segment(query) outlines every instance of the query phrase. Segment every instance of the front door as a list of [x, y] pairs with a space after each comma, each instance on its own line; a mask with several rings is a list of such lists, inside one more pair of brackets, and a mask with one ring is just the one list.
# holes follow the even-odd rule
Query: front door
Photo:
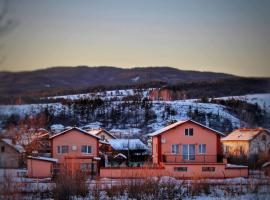
[[195, 144], [184, 144], [182, 147], [183, 160], [195, 160]]

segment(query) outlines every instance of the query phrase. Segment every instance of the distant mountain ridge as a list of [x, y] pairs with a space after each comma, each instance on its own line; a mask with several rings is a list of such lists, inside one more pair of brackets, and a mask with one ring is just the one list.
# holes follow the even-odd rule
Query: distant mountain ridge
[[23, 94], [30, 92], [63, 88], [78, 88], [99, 86], [101, 85], [105, 86], [124, 85], [146, 83], [146, 82], [157, 81], [173, 84], [184, 82], [211, 81], [214, 81], [222, 79], [234, 78], [235, 76], [230, 74], [210, 72], [188, 71], [170, 67], [142, 67], [123, 69], [125, 68], [109, 67], [96, 67], [78, 66], [76, 67], [55, 67], [33, 71], [15, 72], [0, 72], [0, 93], [3, 95], [14, 95]]

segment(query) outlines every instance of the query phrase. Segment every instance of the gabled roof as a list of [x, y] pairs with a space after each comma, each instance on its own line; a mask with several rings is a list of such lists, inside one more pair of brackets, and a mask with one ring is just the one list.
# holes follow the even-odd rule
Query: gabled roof
[[266, 129], [258, 128], [254, 129], [240, 128], [242, 129], [237, 129], [235, 130], [231, 133], [225, 137], [220, 140], [223, 141], [249, 141], [253, 139], [259, 134], [262, 132], [266, 132], [269, 133]]
[[58, 161], [58, 159], [47, 157], [42, 157], [38, 156], [38, 157], [31, 156], [26, 157], [29, 159], [39, 160], [44, 161], [57, 163]]
[[97, 136], [87, 132], [88, 131], [85, 131], [77, 127], [73, 127], [71, 128], [66, 130], [54, 135], [49, 138], [52, 139], [59, 136], [64, 134], [72, 130], [76, 130], [82, 133], [95, 138], [99, 140], [100, 140], [100, 137]]
[[110, 139], [108, 142], [112, 147], [115, 150], [133, 150], [148, 150], [148, 147], [139, 139]]
[[204, 128], [211, 130], [213, 132], [222, 136], [226, 136], [224, 134], [218, 131], [204, 125], [197, 122], [193, 120], [187, 120], [183, 121], [179, 121], [175, 123], [169, 125], [152, 133], [151, 133], [147, 135], [151, 137], [159, 135], [169, 130], [179, 126], [185, 123], [190, 122], [198, 125]]
[[94, 130], [90, 130], [87, 132], [94, 135], [98, 135], [102, 132], [105, 132], [110, 136], [115, 139], [118, 139], [108, 131], [104, 129], [92, 129]]
[[10, 139], [4, 138], [6, 139], [2, 139], [2, 141], [14, 149], [18, 152], [20, 153], [24, 153], [25, 151], [25, 150], [22, 146], [18, 144], [14, 144], [11, 139]]

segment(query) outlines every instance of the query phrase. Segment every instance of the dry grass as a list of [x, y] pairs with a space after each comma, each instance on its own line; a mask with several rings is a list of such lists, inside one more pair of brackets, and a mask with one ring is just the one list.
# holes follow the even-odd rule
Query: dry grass
[[59, 200], [67, 200], [71, 199], [72, 196], [79, 196], [83, 197], [87, 196], [88, 192], [88, 187], [87, 189], [85, 174], [80, 171], [78, 171], [74, 174], [72, 174], [64, 172], [58, 175], [55, 181], [56, 185], [53, 191], [53, 195], [54, 199]]

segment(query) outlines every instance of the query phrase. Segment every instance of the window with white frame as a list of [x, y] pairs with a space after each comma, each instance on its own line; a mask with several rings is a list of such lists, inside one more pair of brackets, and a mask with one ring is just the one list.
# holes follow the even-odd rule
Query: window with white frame
[[206, 144], [199, 144], [199, 153], [201, 154], [205, 154], [206, 152]]
[[92, 150], [91, 146], [87, 145], [82, 145], [81, 148], [81, 152], [84, 153], [89, 154], [93, 151]]
[[179, 144], [172, 144], [172, 153], [174, 154], [178, 154], [179, 152]]
[[193, 128], [186, 128], [185, 131], [185, 136], [193, 136]]
[[68, 146], [67, 145], [63, 145], [61, 146], [57, 146], [57, 150], [58, 154], [68, 153]]

